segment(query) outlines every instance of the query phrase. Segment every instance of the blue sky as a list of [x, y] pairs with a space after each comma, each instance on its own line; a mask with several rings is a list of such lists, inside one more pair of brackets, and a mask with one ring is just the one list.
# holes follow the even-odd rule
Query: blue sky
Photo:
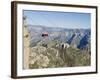
[[33, 11], [29, 10], [31, 11], [27, 10], [24, 10], [23, 12], [23, 16], [26, 16], [27, 18], [27, 24], [32, 25], [43, 25], [49, 27], [57, 27], [68, 28], [72, 28], [70, 29], [75, 28], [83, 28], [84, 29], [85, 28], [86, 29], [91, 27], [91, 14], [89, 13], [82, 13], [68, 12], [60, 12], [46, 11]]

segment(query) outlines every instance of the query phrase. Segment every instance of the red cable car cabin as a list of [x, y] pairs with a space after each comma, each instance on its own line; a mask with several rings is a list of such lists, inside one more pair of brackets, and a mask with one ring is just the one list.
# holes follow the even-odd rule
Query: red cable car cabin
[[45, 33], [42, 33], [42, 37], [48, 37], [48, 33], [47, 32], [43, 32]]

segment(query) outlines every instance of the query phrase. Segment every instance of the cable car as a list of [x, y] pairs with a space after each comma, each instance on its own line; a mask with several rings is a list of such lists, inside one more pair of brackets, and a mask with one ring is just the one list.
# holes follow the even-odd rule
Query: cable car
[[44, 32], [43, 34], [42, 32], [42, 37], [48, 37], [48, 32]]

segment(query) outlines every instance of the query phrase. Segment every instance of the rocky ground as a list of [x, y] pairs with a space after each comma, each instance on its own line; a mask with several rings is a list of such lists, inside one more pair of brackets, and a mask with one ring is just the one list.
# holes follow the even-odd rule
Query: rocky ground
[[35, 46], [30, 48], [31, 53], [30, 51], [29, 62], [29, 67], [30, 69], [39, 68], [51, 68], [64, 67], [68, 67], [83, 66], [89, 66], [91, 63], [91, 55], [88, 51], [76, 49], [77, 48], [72, 48], [71, 46], [67, 48], [68, 47], [62, 48], [60, 46], [56, 46], [61, 43], [58, 41], [51, 41], [49, 42], [48, 42], [47, 46], [42, 45], [45, 43], [40, 42]]

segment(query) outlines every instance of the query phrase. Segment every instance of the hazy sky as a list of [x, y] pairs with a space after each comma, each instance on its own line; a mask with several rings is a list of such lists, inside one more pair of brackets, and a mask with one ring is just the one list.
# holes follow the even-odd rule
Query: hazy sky
[[34, 25], [44, 25], [48, 27], [57, 27], [72, 28], [90, 28], [91, 26], [91, 14], [89, 13], [81, 13], [67, 12], [58, 12], [44, 11], [32, 11], [24, 10], [23, 12], [23, 16], [27, 16], [27, 24]]

